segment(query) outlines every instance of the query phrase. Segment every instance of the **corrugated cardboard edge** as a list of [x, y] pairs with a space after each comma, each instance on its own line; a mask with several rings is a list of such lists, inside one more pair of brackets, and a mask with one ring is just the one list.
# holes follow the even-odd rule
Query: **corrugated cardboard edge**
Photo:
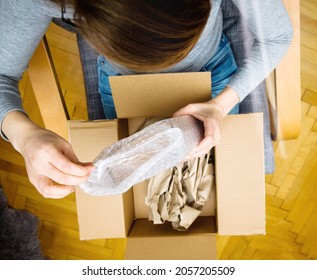
[[199, 217], [195, 222], [195, 226], [191, 227], [186, 232], [179, 232], [173, 229], [170, 223], [166, 223], [162, 225], [153, 225], [152, 222], [145, 219], [137, 219], [134, 224], [128, 238], [125, 256], [125, 259], [138, 260], [142, 259], [153, 260], [167, 260], [216, 259], [216, 238], [215, 217]]
[[265, 234], [265, 183], [264, 160], [263, 121], [263, 113], [250, 114], [228, 116], [224, 121], [222, 129], [222, 138], [221, 143], [215, 148], [216, 161], [215, 165], [216, 169], [217, 203], [217, 210], [218, 232], [221, 235], [244, 235]]
[[170, 73], [160, 74], [138, 75], [114, 76], [109, 78], [117, 114], [119, 118], [129, 118], [146, 116], [147, 117], [170, 117], [179, 109], [191, 103], [205, 102], [211, 99], [211, 72], [192, 72], [190, 73]]
[[128, 239], [127, 244], [125, 259], [130, 260], [193, 260], [191, 259], [200, 260], [212, 260], [216, 259], [216, 237], [211, 235], [207, 236], [192, 236], [188, 235], [186, 236], [161, 236], [146, 238], [138, 238]]

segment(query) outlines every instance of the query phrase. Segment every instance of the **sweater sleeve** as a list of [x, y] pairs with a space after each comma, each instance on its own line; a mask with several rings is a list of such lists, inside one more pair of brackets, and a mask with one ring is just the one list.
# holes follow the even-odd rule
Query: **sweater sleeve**
[[15, 110], [19, 110], [23, 112], [22, 102], [19, 94], [18, 83], [27, 67], [29, 61], [32, 55], [50, 23], [52, 18], [47, 12], [45, 6], [45, 1], [41, 0], [27, 0], [23, 1], [15, 0], [1, 0], [0, 3], [0, 127], [1, 135], [4, 139], [5, 137], [1, 130], [3, 120], [8, 113]]
[[293, 35], [293, 30], [292, 25], [286, 10], [281, 0], [254, 0], [250, 1], [238, 0], [232, 0], [239, 10], [241, 15], [246, 22], [248, 28], [252, 33], [254, 37], [254, 42], [248, 55], [244, 60], [240, 68], [230, 81], [228, 85], [236, 91], [239, 96], [241, 101], [269, 75], [282, 59], [286, 53], [292, 41]]

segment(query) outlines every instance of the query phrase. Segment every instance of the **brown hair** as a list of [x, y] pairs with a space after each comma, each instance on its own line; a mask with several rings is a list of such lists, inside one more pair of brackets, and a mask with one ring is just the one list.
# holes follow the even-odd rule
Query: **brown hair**
[[166, 68], [184, 59], [197, 42], [206, 24], [211, 8], [210, 0], [73, 0], [73, 4], [75, 8], [75, 22], [80, 31], [101, 54], [113, 61], [130, 69], [138, 71], [152, 71]]

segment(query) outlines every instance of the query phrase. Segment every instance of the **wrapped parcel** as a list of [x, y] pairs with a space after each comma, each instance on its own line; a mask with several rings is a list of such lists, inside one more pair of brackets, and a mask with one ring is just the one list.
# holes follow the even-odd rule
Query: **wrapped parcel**
[[86, 182], [80, 185], [83, 191], [92, 195], [104, 195], [119, 194], [125, 192], [135, 184], [158, 174], [180, 163], [189, 153], [203, 138], [204, 129], [202, 123], [198, 120], [190, 116], [183, 116], [179, 117], [167, 119], [155, 123], [130, 136], [119, 141], [101, 151], [94, 161], [95, 168]]

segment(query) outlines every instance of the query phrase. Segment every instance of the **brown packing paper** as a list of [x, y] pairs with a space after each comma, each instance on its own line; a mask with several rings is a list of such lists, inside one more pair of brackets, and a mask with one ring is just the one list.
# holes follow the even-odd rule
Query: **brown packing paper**
[[[144, 203], [148, 188], [147, 189], [148, 181], [150, 180], [148, 180], [134, 186], [133, 188], [134, 210], [135, 215], [135, 219], [148, 219], [149, 214], [149, 210], [147, 205]], [[208, 217], [216, 216], [216, 188], [211, 188], [211, 194], [207, 201], [206, 201], [202, 210], [199, 217], [209, 216]]]
[[[167, 221], [172, 223], [174, 229], [182, 231], [188, 229], [190, 226], [200, 214], [206, 201], [210, 198], [213, 182], [214, 168], [210, 161], [210, 154], [182, 163], [159, 174], [150, 178], [147, 187], [147, 194], [145, 200], [145, 204], [149, 206], [149, 220], [156, 224], [161, 224]], [[130, 123], [134, 133], [141, 130], [150, 125], [163, 119], [163, 118], [154, 118], [140, 119], [140, 118]]]
[[210, 197], [213, 184], [213, 165], [208, 163], [210, 155], [197, 158], [179, 165], [151, 178], [149, 181], [147, 195], [144, 203], [149, 206], [149, 220], [153, 221], [156, 224], [161, 224], [167, 221], [172, 223], [173, 228], [180, 231], [188, 229], [200, 214], [203, 208], [204, 204]]

